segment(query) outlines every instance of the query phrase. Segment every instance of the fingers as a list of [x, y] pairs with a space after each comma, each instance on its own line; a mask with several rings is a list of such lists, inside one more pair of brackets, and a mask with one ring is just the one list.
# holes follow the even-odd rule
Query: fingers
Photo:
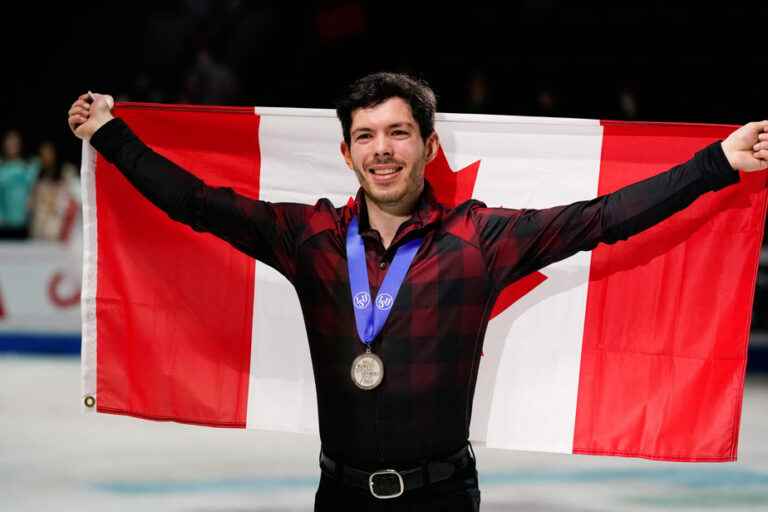
[[72, 105], [68, 112], [70, 127], [74, 124], [81, 124], [87, 121], [90, 115], [91, 104], [93, 101], [93, 96], [90, 92], [85, 94], [80, 95], [76, 101]]
[[68, 112], [68, 125], [74, 133], [83, 123], [87, 122], [90, 116], [91, 100], [89, 94], [81, 94], [78, 98], [72, 105]]
[[749, 123], [754, 125], [755, 131], [759, 133], [762, 132], [768, 132], [768, 120], [758, 121], [760, 122]]
[[77, 115], [73, 116], [70, 116], [68, 121], [71, 128], [75, 129], [80, 125], [84, 123], [88, 120], [87, 118], [81, 115]]
[[753, 137], [757, 136], [759, 140], [763, 140], [759, 137], [765, 133], [768, 133], [768, 121], [756, 121], [745, 124], [739, 131], [744, 136], [749, 137]]
[[768, 141], [764, 141], [766, 142], [760, 142], [752, 146], [753, 151], [758, 152], [758, 151], [768, 149]]
[[90, 105], [82, 105], [77, 103], [72, 106], [68, 112], [69, 115], [80, 114], [89, 115], [90, 111]]
[[76, 131], [80, 126], [88, 121], [90, 114], [85, 108], [79, 106], [75, 106], [70, 110], [69, 115], [67, 122], [70, 129], [74, 134]]
[[91, 102], [95, 102], [99, 99], [103, 98], [103, 99], [106, 104], [108, 109], [111, 110], [114, 106], [114, 99], [109, 95], [94, 93], [88, 90], [88, 94]]
[[103, 97], [110, 111], [114, 106], [114, 99], [109, 95], [104, 95], [88, 91], [88, 92], [79, 96], [77, 100], [73, 103], [69, 113], [70, 115], [75, 112], [77, 107], [84, 109], [87, 111], [91, 109], [91, 104], [95, 102], [98, 97]]
[[83, 109], [87, 112], [90, 108], [90, 102], [88, 99], [87, 93], [86, 95], [81, 95], [72, 105], [68, 114], [72, 114], [77, 108]]
[[753, 153], [753, 157], [757, 159], [766, 160], [768, 160], [768, 149], [764, 149]]
[[761, 141], [768, 141], [768, 133], [759, 133], [758, 138]]
[[82, 119], [86, 121], [90, 118], [90, 113], [82, 111], [83, 110], [77, 110], [75, 111], [71, 111], [68, 115], [68, 119], [71, 120], [75, 118]]

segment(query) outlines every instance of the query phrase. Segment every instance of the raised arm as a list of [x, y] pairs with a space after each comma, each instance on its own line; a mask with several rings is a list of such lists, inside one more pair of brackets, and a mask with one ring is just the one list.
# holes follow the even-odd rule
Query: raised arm
[[178, 165], [152, 150], [137, 137], [122, 119], [113, 117], [110, 111], [113, 103], [110, 97], [97, 94], [93, 100], [86, 94], [77, 99], [69, 113], [69, 125], [75, 135], [90, 142], [95, 149], [118, 168], [140, 193], [174, 220], [184, 223], [198, 231], [209, 232], [225, 240], [241, 251], [277, 269], [291, 280], [295, 271], [295, 240], [313, 209], [308, 205], [292, 203], [272, 203], [243, 196], [226, 187], [212, 187]]
[[[721, 143], [717, 142], [697, 152], [693, 158], [662, 173], [593, 199], [545, 209], [528, 209], [486, 208], [479, 202], [471, 214], [494, 281], [499, 289], [531, 272], [583, 250], [591, 250], [601, 242], [610, 244], [627, 238], [652, 226], [687, 206], [705, 192], [718, 190], [739, 180], [739, 173], [732, 167]], [[751, 150], [755, 171], [763, 164], [755, 148]]]

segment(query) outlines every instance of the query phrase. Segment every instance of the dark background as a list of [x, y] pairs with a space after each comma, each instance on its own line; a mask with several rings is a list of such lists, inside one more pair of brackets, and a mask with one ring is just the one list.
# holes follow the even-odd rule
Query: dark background
[[[23, 132], [27, 154], [34, 152], [42, 139], [53, 139], [67, 159], [77, 162], [80, 143], [67, 131], [66, 112], [76, 97], [88, 89], [111, 94], [119, 100], [182, 103], [330, 108], [342, 85], [366, 73], [385, 69], [410, 72], [427, 79], [439, 94], [439, 111], [521, 115], [726, 123], [739, 124], [765, 116], [766, 57], [765, 48], [768, 6], [673, 7], [662, 2], [622, 2], [620, 6], [584, 7], [551, 0], [508, 2], [505, 8], [422, 3], [362, 2], [252, 2], [225, 0], [186, 0], [169, 2], [64, 2], [52, 5], [36, 1], [11, 3], [2, 8], [0, 39], [3, 57], [0, 102], [0, 132], [15, 126]], [[202, 65], [201, 53], [208, 53], [215, 65]], [[751, 35], [748, 22], [759, 28]]]

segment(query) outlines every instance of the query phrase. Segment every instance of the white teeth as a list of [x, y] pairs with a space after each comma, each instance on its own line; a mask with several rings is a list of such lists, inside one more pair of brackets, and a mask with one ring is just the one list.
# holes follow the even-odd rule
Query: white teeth
[[371, 173], [372, 172], [377, 175], [386, 175], [394, 173], [400, 170], [399, 166], [398, 168], [382, 169], [371, 169]]

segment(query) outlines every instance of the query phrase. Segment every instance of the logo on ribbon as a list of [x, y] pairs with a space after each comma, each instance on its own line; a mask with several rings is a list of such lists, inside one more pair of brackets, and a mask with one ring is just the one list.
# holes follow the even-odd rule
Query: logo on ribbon
[[354, 307], [358, 309], [366, 309], [370, 304], [370, 296], [368, 292], [363, 291], [356, 294], [353, 299]]
[[377, 296], [376, 301], [376, 307], [380, 310], [387, 310], [391, 308], [393, 304], [394, 300], [391, 294], [386, 293], [382, 293]]

